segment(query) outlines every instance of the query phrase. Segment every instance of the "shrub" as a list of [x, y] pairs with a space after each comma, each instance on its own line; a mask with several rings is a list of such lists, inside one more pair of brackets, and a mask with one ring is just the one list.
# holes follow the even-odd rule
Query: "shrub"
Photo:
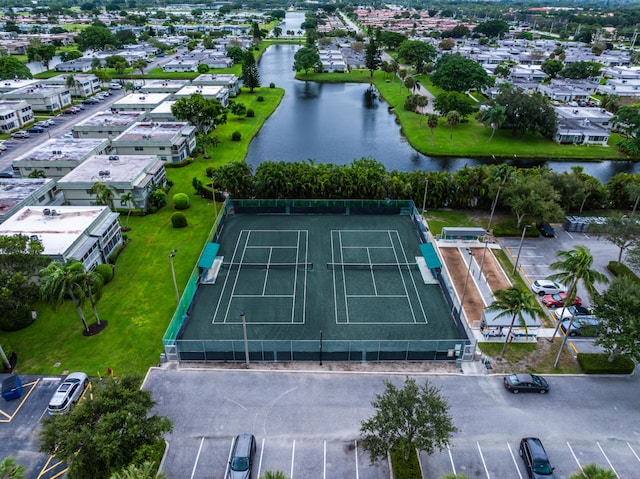
[[627, 278], [635, 283], [640, 284], [640, 278], [631, 270], [625, 265], [616, 261], [610, 261], [607, 266], [607, 268], [614, 276], [618, 277], [622, 276], [626, 276]]
[[403, 453], [396, 450], [391, 450], [391, 459], [393, 471], [393, 477], [407, 479], [422, 479], [422, 475], [419, 464], [418, 458], [415, 450], [412, 450], [408, 460], [405, 460]]
[[183, 213], [179, 212], [175, 212], [171, 217], [171, 221], [174, 228], [182, 228], [187, 226], [187, 219], [186, 217]]
[[103, 279], [104, 284], [108, 284], [113, 278], [114, 274], [114, 270], [112, 265], [108, 264], [101, 264], [96, 267], [95, 272], [99, 274]]
[[248, 109], [246, 113], [246, 117], [251, 118], [255, 117], [255, 113], [254, 110], [250, 109]]
[[181, 210], [188, 209], [190, 205], [188, 195], [184, 193], [178, 193], [173, 196], [174, 205], [175, 209]]
[[[522, 228], [525, 226], [522, 223], [519, 229], [515, 220], [509, 220], [496, 223], [493, 227], [493, 232], [494, 236], [499, 236], [503, 237], [508, 236], [516, 236], [518, 237], [522, 235]], [[528, 238], [536, 238], [540, 236], [540, 234], [536, 228], [533, 226], [526, 231], [525, 236]]]
[[264, 97], [262, 96], [258, 96], [256, 100], [259, 102], [264, 102]]
[[241, 140], [241, 133], [238, 131], [234, 131], [231, 136], [231, 140], [236, 142]]
[[275, 88], [275, 84], [276, 83], [272, 82], [269, 84], [269, 88], [271, 88], [271, 89]]
[[625, 356], [620, 356], [612, 361], [609, 361], [609, 355], [605, 353], [578, 353], [577, 358], [578, 362], [582, 370], [585, 374], [631, 374], [635, 368], [635, 364], [633, 360]]
[[11, 311], [3, 313], [0, 317], [0, 330], [5, 331], [16, 331], [24, 328], [32, 324], [35, 320], [32, 316], [30, 308], [26, 305], [20, 305], [20, 307]]

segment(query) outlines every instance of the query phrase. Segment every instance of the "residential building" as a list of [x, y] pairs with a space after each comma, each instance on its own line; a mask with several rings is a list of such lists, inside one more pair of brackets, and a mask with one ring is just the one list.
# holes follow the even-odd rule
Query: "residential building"
[[175, 102], [176, 101], [165, 101], [151, 111], [146, 114], [148, 120], [154, 122], [170, 122], [179, 121], [174, 116], [171, 109]]
[[[156, 155], [96, 155], [89, 158], [84, 162], [57, 182], [57, 189], [64, 193], [67, 204], [75, 206], [85, 206], [96, 205], [96, 196], [90, 191], [94, 184], [101, 181], [114, 192], [113, 204], [116, 209], [146, 209], [148, 198], [152, 191], [166, 184], [166, 176], [164, 164]], [[122, 196], [132, 193], [134, 199], [133, 203], [122, 203]]]
[[165, 94], [173, 94], [175, 93], [185, 86], [189, 84], [189, 80], [167, 79], [163, 79], [161, 80], [154, 80], [146, 81], [144, 85], [141, 86], [140, 92], [144, 94], [160, 93]]
[[92, 269], [99, 264], [107, 263], [109, 257], [122, 242], [121, 228], [118, 221], [119, 213], [113, 213], [107, 206], [61, 206], [54, 208], [46, 206], [27, 206], [22, 208], [0, 225], [0, 235], [12, 235], [21, 234], [40, 241], [44, 249], [43, 255], [58, 261], [65, 262], [73, 258], [82, 262], [87, 269]]
[[[73, 74], [74, 85], [70, 89], [71, 95], [72, 97], [81, 98], [85, 98], [90, 96], [101, 90], [101, 81], [94, 74]], [[42, 83], [50, 85], [67, 86], [68, 75], [59, 75], [42, 81]]]
[[139, 111], [118, 111], [104, 110], [97, 113], [74, 125], [72, 131], [75, 138], [85, 139], [88, 138], [115, 138], [128, 128], [137, 122], [143, 120], [145, 116], [145, 112]]
[[47, 178], [60, 179], [92, 155], [108, 153], [110, 148], [110, 140], [98, 138], [92, 139], [70, 139], [54, 138], [46, 141], [37, 148], [32, 149], [13, 160], [13, 170], [22, 177], [28, 177], [33, 170], [41, 170]]
[[195, 78], [192, 82], [193, 85], [200, 85], [207, 86], [205, 85], [223, 86], [228, 89], [230, 98], [238, 95], [240, 87], [240, 80], [235, 74], [227, 74], [215, 73], [213, 74], [202, 74]]
[[57, 111], [72, 103], [70, 90], [66, 86], [50, 85], [43, 82], [33, 84], [4, 93], [3, 98], [10, 100], [23, 100], [30, 104], [33, 111], [38, 111], [50, 113]]
[[184, 97], [189, 97], [194, 94], [199, 94], [208, 99], [217, 99], [226, 108], [229, 104], [229, 91], [226, 87], [210, 85], [187, 85], [174, 94], [174, 99], [178, 99]]
[[38, 83], [42, 81], [38, 79], [8, 79], [6, 80], [0, 80], [0, 93], [5, 93], [13, 91], [19, 89], [23, 87], [30, 86]]
[[61, 205], [64, 199], [62, 195], [56, 195], [55, 181], [51, 179], [39, 178], [24, 178], [4, 179], [0, 179], [0, 224], [10, 217], [23, 207], [30, 206], [34, 206]]
[[34, 121], [34, 115], [30, 104], [25, 101], [19, 100], [12, 101], [8, 100], [0, 100], [0, 132], [5, 133], [9, 133]]
[[118, 100], [111, 105], [111, 110], [120, 112], [127, 111], [142, 111], [147, 112], [152, 110], [164, 101], [171, 99], [171, 95], [167, 93], [154, 93], [148, 94], [132, 93]]
[[126, 130], [112, 141], [113, 154], [120, 155], [156, 155], [161, 161], [179, 163], [186, 160], [196, 145], [196, 128], [186, 122], [141, 122], [133, 125]]

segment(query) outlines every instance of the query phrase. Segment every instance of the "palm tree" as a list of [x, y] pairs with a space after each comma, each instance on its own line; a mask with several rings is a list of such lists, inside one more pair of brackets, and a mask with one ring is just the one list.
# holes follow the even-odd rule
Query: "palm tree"
[[109, 479], [167, 479], [165, 472], [157, 472], [154, 462], [146, 461], [140, 465], [134, 464], [130, 464], [125, 468], [118, 472], [112, 474]]
[[124, 206], [128, 209], [127, 214], [125, 226], [126, 230], [129, 231], [128, 223], [132, 208], [135, 204], [135, 199], [131, 191], [121, 196], [120, 201], [122, 206]]
[[588, 464], [583, 467], [581, 471], [570, 476], [570, 479], [618, 479], [616, 473], [611, 470], [604, 468], [595, 464]]
[[[597, 294], [595, 287], [595, 283], [599, 282], [606, 283], [608, 280], [604, 274], [593, 269], [593, 257], [587, 247], [583, 245], [578, 245], [574, 249], [567, 251], [558, 251], [556, 256], [562, 260], [550, 264], [551, 269], [558, 272], [549, 276], [549, 279], [560, 282], [567, 285], [567, 290], [563, 309], [573, 304], [577, 295], [578, 284], [582, 283], [591, 299]], [[569, 335], [565, 335], [553, 367], [557, 367], [568, 336]], [[558, 321], [552, 337], [549, 341], [553, 341], [558, 331], [561, 321]], [[573, 314], [569, 320], [568, 332], [571, 328], [574, 317]]]
[[[65, 82], [65, 86], [71, 90], [75, 89], [76, 87], [80, 86], [80, 82], [76, 80], [73, 74], [69, 74], [71, 75], [67, 75]], [[78, 95], [73, 95], [73, 91], [71, 96], [76, 96]]]
[[452, 135], [453, 129], [456, 126], [460, 123], [460, 114], [456, 110], [452, 110], [447, 113], [446, 118], [447, 125], [450, 127], [450, 140], [452, 139]]
[[497, 129], [501, 128], [506, 121], [506, 107], [498, 104], [493, 107], [487, 111], [483, 118], [486, 122], [490, 124], [492, 131], [491, 135], [487, 142], [491, 142], [494, 136]]
[[68, 268], [78, 275], [82, 280], [82, 286], [89, 299], [97, 324], [102, 325], [96, 307], [96, 302], [100, 299], [102, 287], [104, 284], [104, 278], [94, 270], [87, 270], [84, 266], [84, 264], [78, 261], [73, 261], [68, 264]]
[[97, 182], [90, 188], [90, 193], [96, 195], [96, 200], [100, 205], [104, 205], [109, 206], [110, 209], [114, 210], [113, 204], [114, 194], [112, 188], [106, 185], [102, 182]]
[[0, 462], [0, 479], [23, 479], [25, 476], [25, 470], [24, 466], [18, 465], [16, 461], [12, 456], [8, 456]]
[[518, 319], [521, 325], [527, 330], [526, 323], [523, 314], [541, 317], [545, 314], [536, 300], [534, 295], [529, 291], [516, 286], [512, 286], [506, 289], [495, 291], [496, 298], [486, 310], [493, 311], [501, 311], [496, 317], [496, 319], [506, 316], [512, 316], [508, 332], [505, 338], [504, 345], [499, 357], [502, 359], [508, 345], [516, 319]]
[[282, 33], [282, 28], [278, 26], [275, 26], [272, 31], [275, 38], [278, 38]]
[[38, 169], [34, 169], [29, 173], [28, 178], [46, 178], [46, 173], [42, 170]]
[[422, 125], [422, 121], [424, 116], [424, 109], [428, 104], [428, 99], [426, 96], [422, 95], [417, 95], [416, 97], [416, 101], [417, 111], [419, 112], [420, 116], [420, 126]]
[[270, 471], [265, 471], [265, 473], [263, 477], [263, 479], [286, 479], [285, 473], [280, 470], [274, 472]]
[[633, 208], [631, 212], [630, 216], [634, 216], [637, 209], [638, 204], [640, 201], [640, 184], [635, 183], [631, 182], [625, 186], [624, 190], [629, 199], [633, 202]]
[[408, 90], [412, 91], [414, 90], [416, 86], [416, 82], [415, 78], [411, 77], [407, 77], [404, 81], [404, 85]]
[[500, 193], [502, 188], [506, 183], [513, 175], [514, 168], [505, 163], [501, 163], [503, 164], [497, 165], [493, 170], [493, 174], [491, 180], [497, 181], [498, 185], [495, 198], [492, 203], [490, 216], [487, 228], [487, 231], [490, 231], [491, 226], [494, 213], [498, 203]]
[[431, 130], [432, 134], [432, 147], [435, 144], [434, 131], [437, 127], [439, 123], [439, 119], [437, 115], [432, 113], [428, 115], [427, 120], [427, 125], [430, 130]]
[[[65, 295], [69, 295], [73, 302], [77, 312], [84, 326], [85, 331], [90, 331], [82, 308], [85, 297], [82, 274], [79, 275], [78, 266], [72, 268], [57, 261], [54, 261], [45, 268], [40, 270], [41, 283], [40, 284], [40, 291], [41, 297], [55, 308], [64, 302]], [[80, 264], [84, 271], [84, 266]]]

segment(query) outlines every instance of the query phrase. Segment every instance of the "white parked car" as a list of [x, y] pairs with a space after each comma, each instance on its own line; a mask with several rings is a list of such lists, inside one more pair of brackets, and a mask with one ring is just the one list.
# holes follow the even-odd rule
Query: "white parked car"
[[116, 82], [113, 82], [109, 83], [109, 88], [111, 89], [118, 90], [122, 89], [122, 85]]
[[84, 372], [75, 372], [68, 375], [56, 391], [52, 397], [47, 408], [48, 413], [52, 415], [62, 414], [68, 412], [72, 405], [76, 403], [80, 398], [85, 390], [89, 382], [88, 377]]
[[534, 281], [531, 286], [531, 290], [535, 293], [541, 296], [563, 292], [566, 292], [566, 288], [563, 284], [555, 282], [550, 280], [543, 279]]

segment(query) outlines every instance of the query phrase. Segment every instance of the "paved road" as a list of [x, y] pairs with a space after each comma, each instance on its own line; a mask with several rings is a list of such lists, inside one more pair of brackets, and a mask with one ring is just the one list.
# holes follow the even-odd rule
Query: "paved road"
[[[169, 437], [169, 450], [163, 468], [170, 478], [196, 478], [223, 477], [233, 436], [250, 431], [258, 440], [256, 467], [261, 475], [267, 470], [282, 469], [289, 478], [315, 478], [360, 477], [371, 479], [388, 478], [388, 467], [383, 464], [372, 465], [358, 442], [360, 422], [372, 414], [371, 401], [382, 388], [382, 380], [389, 379], [400, 386], [404, 376], [379, 374], [189, 370], [176, 371], [153, 369], [144, 384], [158, 403], [155, 411], [174, 420], [174, 431]], [[433, 478], [455, 471], [474, 478], [502, 479], [527, 477], [517, 453], [519, 438], [530, 435], [539, 436], [546, 446], [558, 478], [566, 478], [589, 461], [615, 468], [620, 478], [636, 478], [640, 469], [640, 417], [637, 413], [637, 397], [640, 385], [637, 377], [548, 377], [552, 389], [549, 395], [513, 395], [505, 391], [500, 376], [439, 375], [429, 377], [448, 399], [458, 432], [453, 438], [451, 448], [428, 457], [422, 454], [426, 477]]]

